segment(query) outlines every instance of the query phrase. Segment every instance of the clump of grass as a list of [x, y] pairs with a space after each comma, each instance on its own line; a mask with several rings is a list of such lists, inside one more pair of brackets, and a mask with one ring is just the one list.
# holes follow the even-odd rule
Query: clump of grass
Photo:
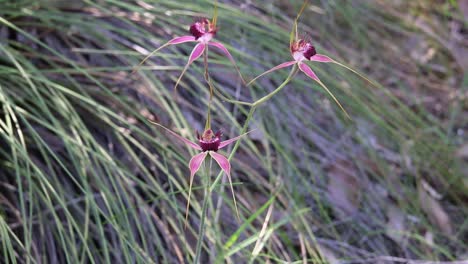
[[[454, 154], [465, 141], [461, 135], [466, 124], [466, 108], [462, 96], [467, 81], [455, 51], [463, 47], [447, 33], [450, 24], [462, 22], [456, 6], [444, 4], [442, 9], [432, 5], [413, 4], [391, 5], [355, 0], [340, 4], [332, 2], [310, 5], [299, 26], [321, 45], [319, 50], [366, 73], [382, 85], [376, 88], [346, 71], [333, 66], [313, 67], [353, 117], [352, 121], [345, 119], [320, 88], [305, 78], [297, 78], [259, 110], [253, 119], [258, 131], [243, 143], [232, 161], [236, 193], [239, 200], [241, 223], [235, 221], [233, 202], [223, 180], [214, 191], [215, 197], [202, 246], [202, 261], [211, 263], [227, 261], [237, 263], [278, 261], [294, 263], [348, 261], [458, 260], [466, 251], [466, 182], [463, 177], [463, 161]], [[186, 263], [194, 259], [202, 201], [203, 181], [195, 181], [189, 229], [183, 228], [188, 182], [187, 158], [194, 154], [150, 124], [147, 119], [164, 124], [188, 137], [193, 134], [191, 128], [201, 130], [209, 92], [203, 80], [203, 65], [195, 63], [180, 83], [179, 96], [174, 98], [171, 90], [192, 47], [182, 45], [157, 54], [137, 75], [129, 74], [145, 55], [171, 37], [187, 31], [184, 26], [211, 9], [211, 2], [173, 1], [109, 1], [102, 2], [78, 2], [75, 7], [53, 2], [20, 1], [0, 9], [0, 183], [0, 253], [5, 263], [109, 263]], [[251, 78], [287, 58], [289, 31], [301, 2], [280, 1], [246, 5], [240, 1], [219, 4], [219, 37], [230, 49], [244, 75]], [[287, 71], [265, 80], [250, 90], [236, 82], [236, 74], [223, 57], [210, 52], [213, 82], [232, 99], [257, 99], [274, 89], [287, 75]], [[229, 136], [237, 135], [249, 109], [214, 99], [213, 126], [224, 127]]]

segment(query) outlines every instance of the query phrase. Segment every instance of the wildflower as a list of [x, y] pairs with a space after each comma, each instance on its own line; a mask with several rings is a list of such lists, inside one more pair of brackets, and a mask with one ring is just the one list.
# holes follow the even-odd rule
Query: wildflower
[[291, 41], [290, 46], [290, 50], [293, 60], [282, 63], [263, 73], [256, 77], [247, 84], [248, 86], [252, 83], [257, 79], [262, 76], [277, 70], [294, 65], [297, 65], [300, 70], [310, 78], [319, 83], [333, 99], [343, 111], [347, 114], [342, 106], [336, 98], [331, 92], [320, 80], [315, 73], [305, 62], [310, 61], [323, 62], [325, 63], [336, 62], [327, 56], [321, 54], [317, 54], [315, 47], [308, 41], [302, 38]]
[[[203, 18], [198, 21], [194, 23], [190, 26], [189, 31], [192, 35], [187, 35], [174, 38], [149, 54], [138, 66], [142, 65], [146, 60], [154, 54], [161, 49], [170, 45], [175, 45], [184, 43], [189, 42], [198, 42], [193, 49], [190, 55], [187, 63], [177, 81], [175, 87], [176, 88], [182, 77], [190, 65], [196, 60], [203, 55], [207, 48], [207, 46], [211, 46], [221, 51], [231, 62], [234, 65], [243, 82], [243, 79], [237, 66], [232, 56], [228, 50], [222, 43], [218, 42], [212, 40], [217, 33], [216, 22], [216, 16], [212, 19], [214, 20], [210, 21], [206, 18]], [[207, 68], [206, 61], [205, 62], [205, 69]]]
[[293, 61], [284, 62], [263, 73], [256, 77], [247, 84], [248, 86], [252, 83], [257, 79], [262, 76], [282, 68], [288, 67], [293, 65], [297, 65], [300, 70], [310, 78], [317, 82], [333, 99], [349, 119], [349, 116], [337, 99], [331, 92], [320, 80], [315, 73], [304, 61], [313, 61], [327, 63], [334, 63], [342, 66], [355, 72], [355, 71], [344, 65], [335, 61], [330, 58], [326, 56], [321, 54], [317, 54], [315, 47], [309, 41], [304, 38], [299, 38], [298, 33], [298, 20], [308, 4], [308, 0], [305, 0], [294, 22], [292, 30], [290, 34], [290, 51], [293, 58]]
[[197, 173], [208, 154], [216, 161], [219, 166], [227, 175], [229, 181], [232, 194], [237, 216], [239, 218], [238, 210], [231, 179], [230, 172], [231, 166], [229, 160], [224, 156], [216, 152], [219, 150], [238, 140], [247, 133], [241, 135], [221, 142], [222, 131], [215, 133], [209, 128], [204, 131], [201, 135], [197, 132], [198, 143], [193, 142], [181, 136], [167, 128], [157, 123], [149, 121], [163, 128], [173, 136], [187, 145], [201, 152], [192, 157], [189, 162], [190, 177], [188, 201], [186, 211], [186, 222], [187, 224], [188, 211], [190, 203], [191, 191], [194, 175]]

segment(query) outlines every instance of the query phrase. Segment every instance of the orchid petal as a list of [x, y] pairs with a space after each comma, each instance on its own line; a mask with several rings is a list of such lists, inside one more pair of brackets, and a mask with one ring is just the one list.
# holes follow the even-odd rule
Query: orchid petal
[[175, 44], [179, 44], [188, 42], [192, 42], [196, 41], [196, 40], [194, 36], [186, 35], [187, 36], [183, 36], [174, 38], [168, 42], [168, 44], [175, 45]]
[[218, 164], [225, 173], [229, 176], [230, 176], [230, 172], [231, 166], [229, 160], [225, 157], [224, 156], [213, 151], [209, 151], [210, 155], [216, 160]]
[[197, 144], [179, 135], [171, 130], [160, 124], [149, 120], [147, 120], [151, 123], [163, 128], [164, 129], [177, 139], [181, 141], [187, 145], [197, 150], [202, 150], [201, 147]]
[[202, 152], [192, 157], [189, 163], [190, 174], [189, 191], [187, 204], [185, 222], [185, 227], [187, 226], [188, 212], [190, 204], [191, 190], [194, 176], [199, 169], [200, 169], [201, 165], [206, 157], [207, 156], [207, 152]]
[[348, 70], [354, 73], [371, 84], [376, 87], [379, 87], [379, 85], [375, 82], [368, 78], [366, 76], [359, 72], [346, 65], [333, 60], [331, 62], [336, 64], [347, 69]]
[[168, 42], [158, 48], [154, 50], [150, 53], [133, 69], [132, 74], [139, 70], [142, 65], [151, 57], [160, 50], [167, 46], [172, 45], [172, 44]]
[[314, 61], [327, 63], [330, 62], [334, 62], [334, 60], [333, 60], [327, 56], [319, 54], [316, 54], [310, 58], [310, 61]]
[[314, 80], [320, 84], [320, 85], [332, 98], [345, 114], [349, 119], [350, 117], [347, 112], [338, 100], [333, 94], [320, 80], [312, 70], [309, 66], [304, 63], [300, 63], [299, 66], [300, 70], [306, 74], [306, 75]]
[[232, 56], [225, 46], [221, 43], [213, 41], [211, 41], [207, 43], [207, 44], [217, 48], [223, 52], [233, 63], [234, 61], [234, 60]]
[[220, 144], [218, 148], [219, 149], [223, 148], [232, 143], [236, 141], [247, 134], [253, 131], [253, 130], [250, 131], [236, 137], [220, 142]]
[[263, 73], [251, 80], [247, 85], [249, 85], [255, 81], [257, 79], [266, 74], [270, 73], [279, 69], [287, 67], [293, 65], [297, 63], [296, 61], [290, 61], [278, 65]]
[[197, 59], [202, 55], [205, 48], [205, 44], [203, 43], [198, 43], [194, 48], [189, 58], [188, 65], [190, 64]]
[[197, 59], [202, 55], [206, 45], [203, 43], [198, 43], [193, 49], [189, 57], [189, 61], [188, 62], [185, 66], [175, 85], [174, 89], [176, 90], [179, 83], [183, 75], [184, 75], [191, 63]]
[[226, 174], [228, 178], [229, 181], [232, 194], [235, 207], [238, 220], [240, 220], [237, 204], [232, 184], [232, 180], [230, 175], [230, 171], [231, 167], [230, 163], [228, 159], [222, 155], [212, 151], [209, 152], [209, 153], [212, 158], [215, 159], [218, 164], [221, 168]]
[[183, 43], [188, 42], [195, 41], [195, 37], [187, 35], [187, 36], [176, 37], [153, 51], [149, 54], [136, 66], [132, 72], [133, 73], [137, 71], [138, 71], [142, 64], [143, 64], [151, 57], [161, 49], [170, 45], [174, 45]]
[[208, 42], [208, 45], [214, 46], [215, 47], [222, 51], [229, 59], [236, 69], [241, 78], [245, 85], [245, 82], [236, 63], [234, 59], [228, 50], [222, 43], [216, 42], [210, 41], [212, 42]]
[[306, 74], [309, 77], [318, 82], [320, 81], [316, 74], [313, 71], [309, 66], [304, 63], [300, 63], [299, 66], [300, 70]]

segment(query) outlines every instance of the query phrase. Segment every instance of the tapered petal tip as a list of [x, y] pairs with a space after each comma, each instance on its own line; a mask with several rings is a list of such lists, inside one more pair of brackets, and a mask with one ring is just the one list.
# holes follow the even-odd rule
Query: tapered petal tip
[[312, 61], [322, 62], [326, 63], [331, 62], [335, 62], [332, 59], [327, 56], [319, 54], [316, 54], [310, 57], [311, 62]]
[[306, 74], [309, 77], [316, 81], [319, 81], [319, 79], [312, 69], [307, 65], [304, 63], [300, 63], [299, 66], [300, 70]]
[[256, 129], [254, 129], [236, 137], [223, 141], [219, 144], [219, 149], [223, 148], [232, 143], [238, 140], [242, 137], [255, 130]]
[[236, 213], [238, 220], [240, 219], [236, 199], [234, 194], [234, 190], [232, 185], [232, 181], [230, 173], [231, 166], [229, 161], [227, 158], [222, 155], [215, 152], [209, 151], [211, 157], [216, 160], [216, 161], [221, 168], [226, 174], [228, 178], [230, 185], [230, 186], [232, 193], [234, 204], [236, 209]]
[[200, 169], [201, 165], [206, 157], [207, 153], [208, 152], [202, 152], [192, 157], [189, 163], [189, 167], [191, 175], [191, 178], [195, 175], [198, 170]]
[[150, 120], [148, 120], [149, 122], [158, 126], [162, 128], [166, 131], [171, 135], [180, 141], [193, 148], [197, 150], [202, 150], [202, 148], [197, 144], [183, 137], [162, 125], [156, 122], [154, 122]]
[[183, 43], [187, 42], [191, 42], [196, 40], [195, 37], [191, 36], [180, 36], [182, 37], [177, 37], [173, 39], [168, 42], [169, 44], [174, 45]]
[[190, 64], [197, 59], [203, 54], [206, 45], [203, 43], [198, 43], [194, 48], [192, 51], [191, 55], [190, 55], [188, 64]]
[[267, 74], [272, 72], [283, 68], [288, 67], [297, 63], [298, 62], [294, 60], [294, 61], [285, 62], [278, 65], [270, 69], [259, 75], [250, 81], [246, 84], [248, 86], [254, 82], [259, 78]]
[[222, 155], [212, 151], [209, 151], [210, 155], [218, 164], [223, 171], [229, 176], [230, 176], [230, 171], [231, 167], [230, 163], [228, 159]]

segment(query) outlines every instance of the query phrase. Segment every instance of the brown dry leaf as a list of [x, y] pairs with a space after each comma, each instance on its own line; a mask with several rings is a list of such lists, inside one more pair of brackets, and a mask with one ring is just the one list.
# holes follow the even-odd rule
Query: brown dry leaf
[[441, 231], [447, 235], [451, 235], [453, 230], [450, 219], [448, 215], [439, 202], [428, 193], [423, 186], [429, 184], [422, 179], [418, 184], [418, 191], [419, 201], [422, 208], [429, 218], [431, 222], [439, 227]]
[[399, 208], [392, 204], [388, 206], [387, 210], [387, 214], [388, 222], [387, 222], [385, 231], [387, 235], [397, 243], [400, 244], [406, 244], [406, 238], [404, 234], [406, 230], [405, 221], [405, 216], [403, 211]]
[[344, 218], [357, 212], [359, 206], [361, 185], [356, 175], [356, 169], [348, 160], [339, 160], [328, 167], [328, 172], [329, 180], [327, 189], [328, 191], [328, 198], [334, 206], [335, 211], [340, 218]]

